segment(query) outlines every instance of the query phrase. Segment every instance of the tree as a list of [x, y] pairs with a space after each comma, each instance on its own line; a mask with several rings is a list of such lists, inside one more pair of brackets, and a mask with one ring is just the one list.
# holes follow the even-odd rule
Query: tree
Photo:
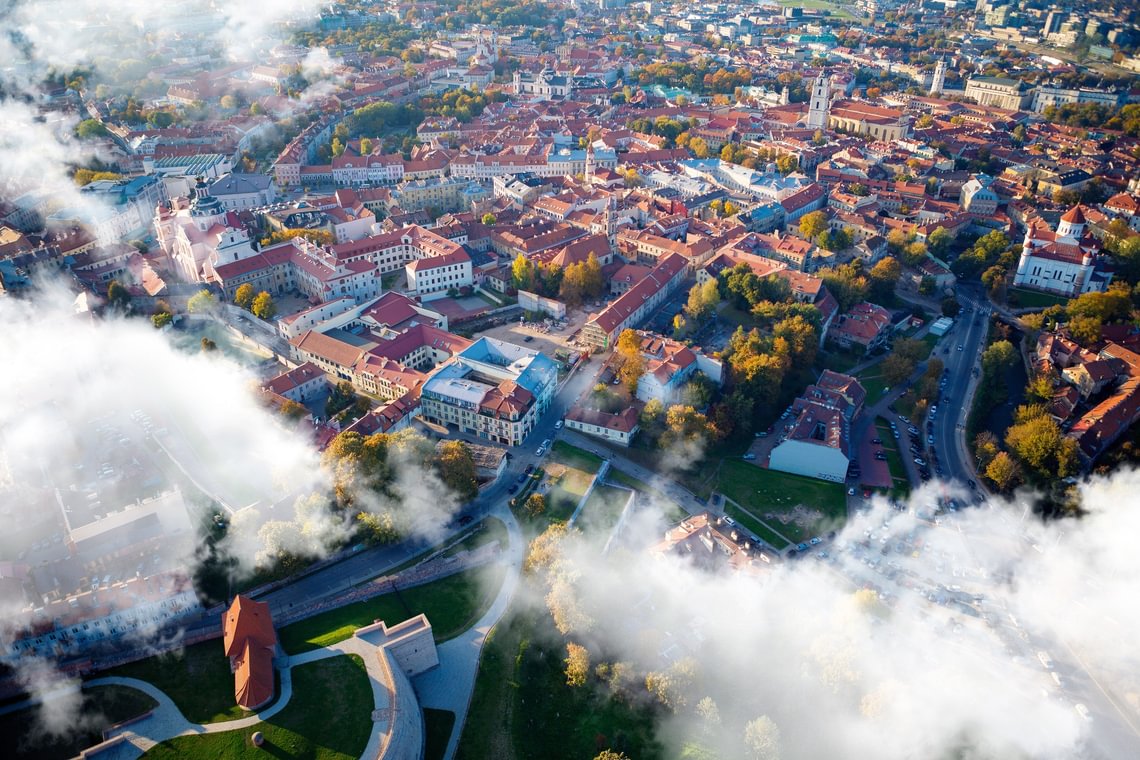
[[483, 215], [481, 219], [482, 224], [486, 226], [491, 226], [497, 223], [497, 219], [495, 214], [488, 212]]
[[783, 175], [788, 175], [795, 171], [798, 167], [798, 157], [791, 154], [785, 154], [778, 157], [775, 162], [778, 171]]
[[545, 513], [547, 506], [547, 500], [545, 495], [538, 493], [531, 493], [528, 497], [523, 506], [525, 511], [532, 519], [540, 516]]
[[202, 337], [200, 341], [200, 346], [202, 351], [207, 353], [217, 351], [217, 343], [208, 337]]
[[155, 328], [160, 329], [172, 323], [174, 317], [168, 312], [159, 312], [152, 315], [151, 320]]
[[1011, 426], [1006, 432], [1006, 443], [1013, 455], [1022, 463], [1042, 478], [1065, 477], [1074, 473], [1078, 468], [1076, 441], [1063, 435], [1057, 423], [1040, 406], [1038, 415]]
[[944, 227], [938, 227], [930, 233], [927, 239], [927, 247], [934, 256], [941, 257], [946, 251], [952, 241], [951, 235]]
[[685, 314], [689, 320], [699, 326], [713, 316], [720, 301], [719, 282], [710, 279], [703, 284], [694, 285], [690, 290], [688, 299], [684, 308]]
[[953, 297], [947, 297], [941, 301], [941, 309], [944, 316], [951, 317], [955, 317], [961, 312], [961, 306], [957, 299]]
[[308, 414], [308, 410], [302, 405], [290, 399], [286, 399], [279, 409], [279, 413], [286, 418], [294, 421], [298, 421]]
[[722, 207], [722, 216], [727, 218], [732, 216], [739, 212], [738, 206], [733, 201], [725, 201]]
[[768, 716], [762, 716], [746, 724], [744, 738], [748, 757], [752, 760], [779, 760], [781, 753], [781, 738], [778, 726]]
[[982, 369], [989, 374], [995, 374], [1012, 365], [1017, 359], [1017, 352], [1013, 345], [1007, 340], [998, 340], [989, 346], [982, 355]]
[[920, 281], [918, 289], [919, 295], [929, 295], [933, 293], [936, 287], [936, 280], [930, 276], [924, 276]]
[[344, 152], [345, 146], [339, 137], [333, 137], [331, 144], [330, 150], [332, 157], [340, 157]]
[[131, 296], [127, 288], [116, 280], [111, 280], [108, 286], [106, 296], [110, 307], [123, 311], [130, 309]]
[[703, 159], [708, 158], [710, 151], [707, 141], [702, 138], [695, 137], [689, 139], [687, 147], [694, 155], [698, 159]]
[[206, 313], [215, 310], [217, 304], [217, 300], [209, 290], [201, 289], [187, 300], [187, 310], [191, 313]]
[[992, 459], [986, 467], [985, 472], [986, 477], [991, 480], [1000, 491], [1006, 492], [1014, 486], [1019, 478], [1019, 466], [1007, 452], [999, 451]]
[[882, 361], [882, 373], [885, 381], [891, 386], [895, 386], [905, 381], [915, 369], [915, 363], [893, 352]]
[[526, 291], [530, 291], [534, 289], [535, 273], [535, 268], [533, 263], [523, 255], [519, 255], [512, 263], [512, 277], [513, 283], [516, 289]]
[[262, 291], [254, 298], [250, 308], [251, 312], [260, 319], [267, 320], [272, 319], [276, 313], [276, 306], [270, 294], [266, 291]]
[[593, 760], [629, 760], [628, 756], [623, 752], [616, 751], [611, 749], [606, 749], [597, 755]]
[[457, 496], [461, 502], [471, 501], [478, 493], [476, 467], [470, 450], [464, 442], [457, 440], [450, 440], [439, 443], [435, 457], [434, 466], [441, 479]]
[[990, 431], [982, 431], [975, 437], [975, 454], [978, 460], [980, 467], [985, 468], [996, 457], [1000, 450], [999, 442], [996, 436]]
[[589, 651], [583, 646], [570, 642], [567, 646], [568, 656], [565, 661], [566, 665], [565, 673], [567, 680], [567, 685], [574, 687], [585, 685], [590, 667], [590, 658]]
[[869, 294], [872, 300], [878, 303], [889, 302], [893, 297], [897, 283], [901, 276], [901, 266], [897, 260], [887, 256], [876, 263], [869, 273], [871, 286]]
[[75, 134], [81, 139], [93, 139], [107, 136], [109, 133], [106, 127], [101, 121], [94, 119], [86, 119], [78, 123], [75, 129]]
[[371, 138], [362, 138], [360, 141], [360, 156], [367, 156], [371, 154], [373, 149], [373, 144]]
[[244, 283], [237, 288], [234, 295], [234, 304], [244, 309], [250, 310], [256, 293], [252, 285], [248, 283]]
[[801, 235], [808, 240], [813, 240], [818, 236], [829, 230], [827, 215], [824, 211], [818, 210], [809, 213], [800, 218], [799, 229]]
[[1100, 340], [1103, 326], [1101, 320], [1094, 316], [1078, 316], [1070, 319], [1067, 324], [1067, 328], [1072, 338], [1077, 342], [1083, 345], [1090, 345]]
[[620, 335], [616, 345], [615, 355], [620, 362], [618, 373], [618, 378], [631, 395], [635, 394], [640, 379], [645, 369], [645, 360], [641, 352], [641, 337], [637, 332], [631, 329], [625, 329]]

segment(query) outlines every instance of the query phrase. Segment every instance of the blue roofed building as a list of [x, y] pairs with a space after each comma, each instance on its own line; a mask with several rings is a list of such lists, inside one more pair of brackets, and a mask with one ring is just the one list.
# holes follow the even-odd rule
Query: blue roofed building
[[558, 374], [556, 363], [541, 353], [511, 343], [483, 337], [457, 354], [425, 383], [421, 392], [421, 417], [427, 421], [446, 426], [456, 426], [459, 430], [508, 446], [521, 445], [548, 408], [556, 390]]

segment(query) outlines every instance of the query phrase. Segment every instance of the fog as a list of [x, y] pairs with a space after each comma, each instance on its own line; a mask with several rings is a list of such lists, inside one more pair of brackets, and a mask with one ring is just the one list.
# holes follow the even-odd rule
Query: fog
[[[635, 544], [598, 561], [597, 541], [575, 534], [562, 542], [563, 558], [527, 602], [544, 607], [547, 588], [574, 599], [570, 640], [586, 645], [597, 662], [630, 662], [638, 673], [664, 673], [675, 712], [665, 707], [658, 729], [671, 757], [852, 758], [1015, 758], [1134, 757], [1140, 736], [1110, 709], [1086, 723], [1073, 708], [1104, 688], [1139, 726], [1140, 660], [1135, 642], [1140, 640], [1139, 575], [1131, 545], [1140, 526], [1136, 494], [1140, 474], [1130, 470], [1083, 486], [1088, 517], [1043, 525], [1027, 508], [1029, 495], [947, 515], [938, 526], [881, 503], [852, 520], [826, 549], [827, 559], [810, 555], [757, 574], [705, 571], [674, 555], [654, 557]], [[626, 536], [657, 536], [662, 524], [654, 510], [647, 510], [628, 528]], [[853, 553], [899, 563], [894, 582], [857, 558]], [[945, 489], [938, 485], [916, 492], [908, 507], [920, 513]], [[1040, 650], [1052, 657], [1066, 687], [1061, 691], [1035, 656]], [[922, 541], [918, 559], [893, 547], [912, 536]], [[642, 681], [628, 698], [650, 700]], [[974, 611], [953, 602], [961, 597]]]

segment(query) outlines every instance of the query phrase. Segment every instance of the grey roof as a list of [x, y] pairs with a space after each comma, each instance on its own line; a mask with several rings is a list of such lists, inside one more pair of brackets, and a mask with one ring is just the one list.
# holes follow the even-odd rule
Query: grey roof
[[243, 174], [230, 173], [216, 180], [210, 187], [210, 193], [215, 196], [233, 195], [262, 192], [267, 189], [272, 180], [268, 175], [258, 174]]

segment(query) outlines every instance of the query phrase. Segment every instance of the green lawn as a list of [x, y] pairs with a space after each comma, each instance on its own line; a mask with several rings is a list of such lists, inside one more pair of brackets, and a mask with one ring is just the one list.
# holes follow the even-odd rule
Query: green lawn
[[442, 710], [426, 708], [423, 710], [425, 729], [425, 739], [424, 760], [443, 760], [454, 726], [456, 717], [454, 712]]
[[802, 525], [792, 522], [774, 521], [774, 526], [790, 539], [800, 541], [841, 525], [846, 520], [846, 500], [844, 485], [762, 468], [740, 460], [726, 459], [722, 464], [718, 476], [717, 490], [761, 518], [766, 519], [765, 515], [788, 513], [800, 505], [820, 513], [820, 517], [809, 524]]
[[[372, 729], [371, 714], [373, 699], [363, 660], [358, 655], [335, 657], [298, 666], [292, 670], [293, 695], [285, 708], [269, 720], [244, 729], [212, 734], [198, 734], [178, 737], [153, 747], [144, 757], [159, 760], [169, 758], [183, 760], [221, 760], [266, 755], [282, 758], [303, 758], [310, 760], [356, 760], [364, 750]], [[256, 731], [261, 731], [266, 739], [260, 753], [252, 748], [249, 737]]]
[[549, 521], [557, 521], [564, 522], [569, 519], [582, 497], [586, 493], [593, 474], [582, 470], [568, 467], [558, 478], [554, 485], [547, 494], [547, 509], [544, 517]]
[[731, 502], [725, 502], [725, 512], [743, 527], [779, 551], [784, 549], [790, 544], [766, 524], [747, 511], [740, 508]]
[[603, 461], [602, 457], [560, 440], [553, 443], [550, 455], [550, 459], [573, 468], [592, 474], [597, 472]]
[[655, 760], [664, 756], [663, 748], [655, 738], [653, 712], [643, 704], [615, 699], [592, 677], [586, 686], [574, 688], [566, 685], [564, 669], [566, 650], [546, 610], [529, 605], [515, 605], [492, 631], [484, 647], [469, 713], [462, 734], [457, 755], [461, 760], [511, 757], [550, 760], [579, 760], [596, 756], [601, 749], [614, 748], [637, 760]]
[[502, 566], [494, 565], [465, 571], [430, 583], [347, 605], [285, 626], [278, 632], [281, 645], [288, 654], [297, 654], [326, 646], [350, 638], [356, 629], [382, 619], [391, 626], [419, 613], [427, 615], [437, 642], [445, 641], [468, 629], [490, 606], [502, 582], [504, 572]]
[[862, 374], [857, 378], [867, 393], [866, 402], [869, 405], [876, 403], [882, 398], [888, 387], [886, 380], [878, 371], [877, 365], [866, 371], [866, 374]]
[[829, 11], [832, 18], [851, 20], [855, 20], [855, 17], [839, 3], [828, 0], [777, 0], [780, 7], [797, 7], [816, 10], [825, 10]]
[[7, 748], [3, 757], [15, 760], [63, 760], [77, 756], [81, 751], [102, 741], [102, 732], [113, 725], [137, 716], [156, 706], [156, 702], [144, 693], [127, 687], [115, 686], [103, 686], [85, 689], [82, 693], [81, 721], [73, 721], [74, 731], [62, 735], [46, 734], [39, 719], [40, 706], [0, 715], [0, 735], [5, 736], [4, 744]]
[[96, 675], [131, 677], [149, 682], [170, 696], [186, 718], [195, 723], [209, 723], [235, 719], [248, 714], [235, 703], [233, 678], [228, 659], [224, 656], [223, 641], [219, 638], [190, 646], [176, 652], [158, 655], [104, 672]]
[[1020, 288], [1013, 288], [1008, 291], [1009, 306], [1029, 308], [1045, 308], [1055, 305], [1067, 306], [1069, 299], [1061, 296]]
[[624, 489], [606, 485], [600, 484], [595, 486], [580, 515], [576, 524], [583, 532], [591, 534], [598, 534], [603, 540], [608, 537], [618, 520], [630, 496], [630, 492]]
[[656, 497], [656, 504], [662, 508], [665, 520], [670, 524], [677, 523], [690, 515], [670, 498], [657, 489], [637, 478], [613, 467], [607, 471], [606, 480]]
[[836, 348], [822, 352], [816, 362], [819, 367], [830, 369], [837, 372], [846, 373], [853, 367], [867, 358], [865, 352], [846, 350]]
[[501, 549], [505, 550], [509, 543], [509, 535], [505, 524], [499, 519], [495, 517], [487, 517], [479, 522], [467, 533], [463, 539], [453, 544], [444, 552], [444, 556], [453, 556], [463, 551], [472, 551], [487, 544], [498, 541]]

